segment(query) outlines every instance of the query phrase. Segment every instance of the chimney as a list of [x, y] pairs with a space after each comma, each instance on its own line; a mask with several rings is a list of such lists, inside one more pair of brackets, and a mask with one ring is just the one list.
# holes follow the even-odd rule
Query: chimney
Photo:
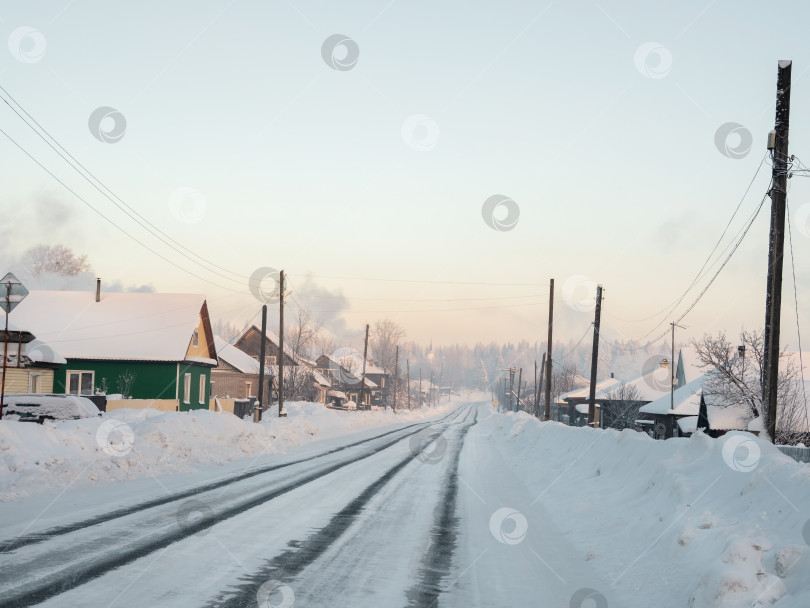
[[96, 293], [95, 300], [96, 302], [100, 302], [101, 284], [101, 279], [97, 277]]
[[611, 372], [610, 377], [613, 378], [614, 378], [614, 374], [615, 373]]

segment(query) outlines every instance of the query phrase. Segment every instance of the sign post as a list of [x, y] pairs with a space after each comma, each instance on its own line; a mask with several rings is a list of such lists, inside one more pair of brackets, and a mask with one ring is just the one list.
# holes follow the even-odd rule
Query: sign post
[[[5, 321], [4, 344], [2, 367], [2, 380], [0, 384], [0, 420], [2, 419], [5, 391], [7, 364], [8, 330], [8, 321], [10, 312], [30, 293], [12, 273], [9, 273], [0, 280], [0, 307], [5, 311]], [[21, 350], [18, 346], [18, 362], [21, 355]]]

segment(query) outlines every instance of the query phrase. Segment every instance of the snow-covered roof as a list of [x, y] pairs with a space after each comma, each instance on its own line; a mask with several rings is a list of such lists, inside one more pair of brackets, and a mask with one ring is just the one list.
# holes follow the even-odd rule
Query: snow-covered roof
[[696, 432], [698, 419], [697, 415], [693, 416], [686, 416], [677, 420], [677, 423], [682, 433], [688, 433], [690, 434]]
[[[576, 411], [580, 413], [586, 414], [589, 413], [589, 404], [587, 403], [581, 403], [576, 405]], [[595, 403], [595, 408], [599, 408], [601, 407], [599, 403]]]
[[[268, 327], [265, 333], [265, 337], [273, 343], [277, 348], [280, 342], [280, 338], [277, 333], [276, 333]], [[254, 330], [261, 336], [261, 328], [254, 325], [249, 325], [237, 338], [234, 342], [238, 342], [251, 331]], [[284, 352], [289, 359], [298, 363], [300, 358], [296, 356], [294, 352], [289, 348], [288, 344], [284, 344]]]
[[750, 417], [748, 408], [742, 405], [718, 406], [707, 404], [707, 412], [709, 427], [713, 430], [747, 430]]
[[[668, 390], [664, 395], [640, 407], [640, 412], [647, 414], [655, 414], [664, 415], [669, 414], [681, 416], [697, 416], [699, 413], [701, 393], [708, 374], [705, 374], [688, 383], [681, 387], [676, 388], [671, 396]], [[672, 400], [675, 407], [671, 409]]]
[[347, 399], [347, 397], [345, 393], [341, 391], [335, 390], [328, 390], [327, 392], [327, 396], [331, 397], [335, 397], [343, 399]]
[[26, 356], [35, 363], [67, 364], [66, 359], [47, 344], [37, 338], [28, 344], [26, 350]]
[[[239, 371], [248, 374], [259, 374], [260, 370], [260, 362], [249, 355], [218, 336], [215, 336], [214, 340], [217, 353], [219, 359], [227, 363]], [[270, 370], [265, 366], [265, 373], [270, 374]]]
[[322, 386], [331, 386], [330, 380], [320, 373], [314, 367], [309, 370], [312, 374], [313, 380]]
[[[597, 397], [604, 397], [604, 394], [618, 387], [622, 383], [619, 379], [611, 377], [597, 382], [595, 393]], [[568, 392], [562, 395], [558, 398], [557, 403], [564, 403], [566, 399], [585, 398], [589, 398], [589, 386], [585, 386]]]
[[95, 293], [87, 291], [40, 291], [32, 290], [10, 315], [16, 324], [25, 327], [38, 338], [67, 358], [157, 361], [184, 361], [192, 335], [198, 324], [205, 301], [204, 295], [119, 292], [103, 294], [100, 302], [95, 302]]

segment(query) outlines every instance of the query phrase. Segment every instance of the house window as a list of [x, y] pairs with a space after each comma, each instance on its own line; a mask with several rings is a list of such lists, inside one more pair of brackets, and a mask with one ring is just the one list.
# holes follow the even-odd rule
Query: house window
[[42, 393], [42, 373], [32, 372], [29, 375], [29, 393]]
[[205, 375], [201, 375], [199, 379], [199, 404], [205, 404], [205, 396], [206, 390], [205, 379], [206, 381]]
[[183, 400], [185, 404], [190, 404], [191, 377], [191, 373], [184, 373], [184, 383]]
[[67, 393], [75, 395], [93, 395], [94, 377], [94, 371], [68, 371], [67, 373]]
[[192, 343], [193, 347], [198, 347], [199, 343], [199, 335], [198, 331], [194, 331], [193, 334]]
[[385, 377], [382, 377], [381, 380], [381, 387], [385, 389], [386, 381]]
[[276, 365], [276, 357], [274, 356], [266, 356], [266, 360], [265, 365], [269, 365], [271, 366]]
[[252, 390], [252, 382], [250, 381], [246, 381], [245, 384], [245, 393], [244, 397], [247, 398], [251, 396]]

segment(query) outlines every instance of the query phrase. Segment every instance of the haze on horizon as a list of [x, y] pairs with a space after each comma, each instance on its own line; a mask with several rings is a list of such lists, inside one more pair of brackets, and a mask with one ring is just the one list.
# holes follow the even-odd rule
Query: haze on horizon
[[[0, 95], [20, 105], [0, 104], [0, 154], [0, 272], [17, 269], [22, 251], [39, 243], [60, 243], [88, 256], [94, 271], [74, 286], [92, 290], [97, 275], [109, 286], [206, 293], [213, 318], [243, 323], [259, 309], [248, 279], [259, 268], [285, 269], [296, 304], [308, 306], [341, 338], [358, 333], [365, 324], [386, 316], [406, 327], [408, 340], [437, 344], [545, 340], [549, 278], [555, 278], [555, 339], [576, 342], [591, 326], [595, 284], [604, 285], [603, 335], [610, 340], [655, 339], [697, 299], [764, 197], [772, 172], [765, 151], [766, 134], [773, 128], [777, 60], [794, 60], [790, 149], [799, 159], [810, 159], [810, 117], [801, 112], [810, 98], [810, 53], [804, 27], [810, 8], [795, 0], [779, 7], [791, 15], [787, 22], [766, 4], [692, 1], [665, 7], [619, 2], [517, 2], [503, 6], [362, 1], [349, 6], [303, 2], [184, 2], [120, 6], [99, 2], [16, 4], [0, 8], [0, 28], [8, 43], [0, 59]], [[679, 341], [710, 332], [762, 328], [770, 199], [766, 199], [746, 238], [683, 323]], [[805, 316], [810, 272], [810, 194], [805, 176], [795, 175], [788, 195], [799, 314], [804, 335], [810, 335]], [[115, 195], [107, 198], [78, 174], [12, 110], [23, 108]], [[783, 346], [797, 348], [791, 257], [785, 259], [782, 317]], [[157, 237], [112, 201], [125, 202], [165, 237]], [[730, 224], [702, 279], [679, 301]], [[61, 185], [25, 152], [65, 183]]]

